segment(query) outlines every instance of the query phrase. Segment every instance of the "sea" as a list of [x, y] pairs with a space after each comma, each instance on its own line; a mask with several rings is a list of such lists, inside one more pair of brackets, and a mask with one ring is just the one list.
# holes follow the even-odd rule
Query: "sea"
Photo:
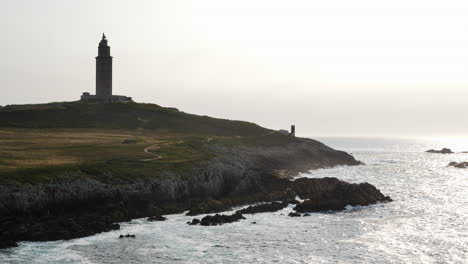
[[[382, 138], [314, 138], [334, 148], [349, 152], [366, 165], [346, 166], [311, 171], [297, 176], [310, 178], [333, 177], [353, 183], [368, 182], [393, 198], [394, 202], [367, 206], [347, 207], [345, 211], [339, 212], [313, 213], [306, 217], [290, 217], [286, 215], [292, 211], [292, 205], [279, 212], [246, 215], [247, 219], [234, 223], [210, 227], [186, 225], [193, 218], [182, 214], [168, 215], [166, 222], [149, 222], [144, 219], [137, 219], [121, 224], [121, 230], [98, 234], [94, 236], [65, 241], [43, 242], [23, 242], [16, 248], [0, 250], [0, 263], [35, 263], [39, 264], [98, 263], [139, 263], [269, 263], [468, 263], [468, 170], [446, 167], [450, 161], [468, 161], [468, 152], [447, 155], [424, 153], [428, 149], [450, 148], [457, 152], [468, 151], [468, 138], [442, 138], [410, 139]], [[118, 239], [121, 234], [135, 234], [135, 238]]]

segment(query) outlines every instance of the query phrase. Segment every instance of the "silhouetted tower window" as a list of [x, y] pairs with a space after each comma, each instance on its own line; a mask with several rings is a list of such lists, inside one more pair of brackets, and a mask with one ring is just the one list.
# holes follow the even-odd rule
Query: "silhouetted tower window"
[[98, 55], [96, 58], [96, 95], [99, 97], [108, 97], [112, 96], [112, 58], [110, 55], [110, 47], [108, 46], [108, 42], [105, 35], [103, 34], [102, 38], [99, 44], [98, 51]]

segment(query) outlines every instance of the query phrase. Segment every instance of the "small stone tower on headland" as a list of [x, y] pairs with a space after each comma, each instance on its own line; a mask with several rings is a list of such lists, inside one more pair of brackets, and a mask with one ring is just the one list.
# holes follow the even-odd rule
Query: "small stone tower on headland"
[[96, 96], [101, 98], [110, 97], [112, 96], [112, 56], [110, 56], [110, 47], [108, 46], [108, 42], [106, 37], [103, 32], [103, 35], [98, 48], [98, 55], [96, 58]]
[[103, 32], [102, 38], [99, 44], [98, 49], [98, 56], [94, 59], [96, 59], [96, 95], [92, 95], [88, 92], [84, 92], [81, 97], [81, 102], [96, 103], [107, 103], [124, 102], [128, 102], [133, 101], [131, 97], [117, 95], [113, 95], [112, 84], [112, 66], [113, 58], [110, 54], [110, 48], [106, 37]]
[[290, 135], [294, 137], [295, 137], [295, 125], [291, 125]]

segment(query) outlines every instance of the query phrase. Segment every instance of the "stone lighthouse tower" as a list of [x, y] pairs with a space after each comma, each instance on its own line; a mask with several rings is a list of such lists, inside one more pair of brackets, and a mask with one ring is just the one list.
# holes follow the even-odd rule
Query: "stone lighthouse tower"
[[98, 51], [98, 55], [96, 58], [96, 96], [99, 98], [112, 98], [112, 58], [110, 55], [110, 47], [108, 46], [108, 42], [105, 35], [103, 34], [102, 38], [99, 44]]
[[131, 102], [133, 98], [129, 97], [120, 95], [113, 95], [112, 86], [112, 61], [113, 59], [110, 55], [110, 48], [106, 37], [103, 33], [98, 49], [98, 56], [94, 59], [96, 59], [96, 95], [92, 95], [88, 92], [84, 92], [81, 96], [81, 101], [88, 103], [122, 103]]

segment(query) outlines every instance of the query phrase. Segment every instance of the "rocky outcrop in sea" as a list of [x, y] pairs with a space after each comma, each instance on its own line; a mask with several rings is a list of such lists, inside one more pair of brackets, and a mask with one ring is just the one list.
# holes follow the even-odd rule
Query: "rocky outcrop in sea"
[[468, 168], [468, 162], [451, 162], [447, 165], [450, 167], [460, 168], [465, 169], [463, 168]]
[[452, 154], [454, 153], [451, 149], [447, 148], [443, 148], [440, 150], [431, 149], [426, 151], [428, 153], [444, 154]]

